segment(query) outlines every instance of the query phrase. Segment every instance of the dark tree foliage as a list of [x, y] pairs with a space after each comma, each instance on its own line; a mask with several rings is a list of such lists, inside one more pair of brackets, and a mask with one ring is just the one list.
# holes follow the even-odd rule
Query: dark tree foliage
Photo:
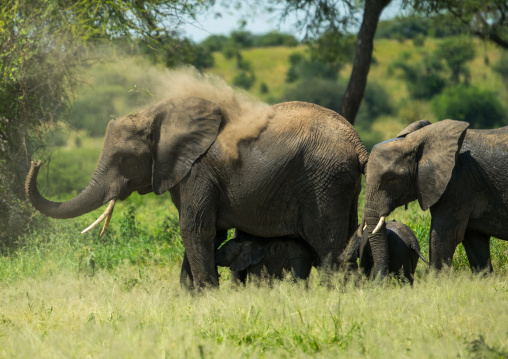
[[309, 59], [300, 53], [292, 53], [289, 58], [290, 66], [286, 75], [286, 83], [293, 83], [300, 79], [314, 78], [330, 79], [328, 80], [336, 81], [338, 77], [339, 65], [335, 63], [335, 65], [314, 59]]
[[437, 13], [450, 18], [456, 19], [469, 29], [470, 33], [482, 39], [491, 41], [504, 48], [508, 48], [508, 2], [504, 0], [410, 0], [406, 1], [412, 3], [414, 9], [420, 13], [433, 14]]
[[201, 46], [207, 49], [212, 52], [221, 51], [228, 40], [228, 37], [224, 35], [210, 35], [200, 43]]
[[487, 128], [496, 128], [502, 126], [507, 125], [507, 116], [495, 93], [488, 90], [483, 90], [473, 86], [459, 85], [445, 90], [441, 95], [435, 97], [431, 102], [436, 116], [440, 119], [450, 118], [456, 120], [469, 122], [472, 128], [486, 129]]
[[439, 44], [438, 48], [435, 52], [436, 56], [444, 60], [448, 66], [451, 72], [451, 77], [450, 79], [453, 84], [458, 84], [460, 80], [461, 74], [464, 78], [464, 82], [468, 83], [470, 76], [469, 70], [465, 63], [475, 58], [475, 47], [470, 38], [462, 37], [456, 38], [448, 38]]
[[345, 86], [339, 84], [335, 81], [323, 78], [311, 78], [307, 77], [299, 81], [285, 91], [284, 95], [281, 101], [302, 101], [314, 103], [338, 112], [340, 105], [340, 99], [344, 92]]
[[256, 47], [286, 46], [291, 47], [298, 46], [299, 42], [293, 35], [279, 32], [280, 31], [272, 31], [265, 34], [256, 36], [254, 42], [253, 46]]
[[414, 99], [430, 99], [434, 96], [442, 92], [443, 90], [448, 84], [446, 76], [445, 68], [440, 58], [433, 54], [424, 54], [421, 60], [415, 63], [411, 64], [403, 57], [398, 59], [390, 65], [389, 69], [390, 73], [396, 70], [401, 70], [401, 75], [405, 82], [410, 95]]
[[419, 35], [440, 38], [463, 34], [467, 34], [468, 30], [467, 26], [453, 19], [437, 14], [430, 16], [426, 16], [416, 13], [405, 17], [399, 16], [389, 20], [380, 21], [376, 34], [376, 38], [403, 39], [413, 39]]

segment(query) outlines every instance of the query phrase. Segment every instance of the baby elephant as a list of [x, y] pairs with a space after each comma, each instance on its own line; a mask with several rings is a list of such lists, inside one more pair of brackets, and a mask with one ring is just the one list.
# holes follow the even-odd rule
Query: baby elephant
[[[418, 241], [412, 230], [406, 225], [396, 221], [386, 222], [388, 244], [389, 266], [389, 272], [398, 277], [402, 273], [412, 286], [414, 279], [414, 275], [419, 257], [427, 264], [429, 263], [421, 253]], [[370, 277], [374, 264], [371, 247], [367, 236], [360, 237], [355, 233], [345, 252], [341, 257], [344, 258], [347, 252], [360, 258], [360, 267], [368, 277]]]
[[234, 238], [225, 243], [215, 254], [215, 261], [218, 266], [230, 267], [233, 281], [245, 283], [248, 275], [260, 277], [267, 275], [271, 278], [283, 279], [285, 271], [292, 273], [294, 279], [307, 279], [310, 273], [312, 266], [320, 266], [320, 260], [315, 252], [303, 239], [287, 237], [263, 238], [254, 236], [243, 232], [237, 231]]

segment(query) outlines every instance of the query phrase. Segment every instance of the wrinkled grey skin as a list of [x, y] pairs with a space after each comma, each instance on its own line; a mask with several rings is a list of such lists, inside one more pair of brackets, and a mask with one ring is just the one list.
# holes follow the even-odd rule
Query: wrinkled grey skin
[[[428, 264], [427, 260], [421, 253], [419, 243], [413, 231], [406, 225], [396, 221], [386, 222], [386, 230], [388, 245], [388, 254], [389, 260], [388, 273], [398, 277], [402, 274], [407, 281], [412, 285], [414, 281], [414, 275], [419, 258]], [[368, 239], [367, 232], [364, 232], [363, 236], [359, 236], [356, 232], [345, 252], [349, 252], [353, 256], [359, 258], [359, 266], [366, 276], [370, 277], [374, 266], [374, 260], [371, 247]], [[341, 259], [345, 257], [341, 255]]]
[[316, 267], [320, 265], [320, 261], [316, 253], [305, 241], [300, 238], [281, 237], [273, 238], [264, 238], [253, 236], [243, 232], [237, 231], [234, 238], [225, 243], [215, 254], [216, 265], [230, 268], [232, 272], [232, 277], [233, 281], [246, 282], [247, 277], [255, 276], [260, 278], [267, 274], [270, 278], [283, 279], [285, 273], [291, 273], [294, 279], [307, 279], [313, 266]]
[[26, 181], [26, 192], [34, 207], [46, 215], [56, 218], [72, 218], [91, 211], [114, 199], [124, 200], [134, 191], [144, 194], [152, 191], [158, 195], [169, 191], [179, 214], [182, 239], [186, 250], [181, 273], [181, 284], [192, 287], [218, 286], [218, 275], [214, 258], [215, 251], [226, 238], [228, 229], [232, 227], [260, 237], [275, 237], [288, 235], [302, 238], [315, 249], [320, 259], [330, 258], [331, 266], [338, 265], [337, 260], [357, 226], [357, 202], [361, 186], [360, 179], [368, 158], [365, 148], [353, 127], [337, 113], [312, 104], [297, 102], [289, 102], [272, 106], [266, 126], [259, 136], [238, 143], [238, 160], [232, 159], [216, 139], [227, 125], [217, 104], [197, 97], [162, 101], [138, 113], [113, 120], [108, 125], [103, 149], [95, 172], [87, 188], [75, 198], [63, 203], [48, 201], [38, 192], [36, 182], [38, 166], [33, 164]]
[[492, 130], [467, 130], [468, 123], [448, 120], [433, 124], [423, 121], [414, 123], [400, 133], [397, 138], [376, 145], [372, 150], [367, 168], [364, 219], [367, 225], [368, 236], [374, 259], [376, 274], [385, 275], [389, 267], [388, 243], [385, 224], [377, 233], [373, 232], [381, 217], [389, 214], [396, 208], [417, 199], [423, 211], [429, 209], [432, 217], [430, 233], [430, 265], [439, 270], [445, 265], [450, 266], [457, 245], [462, 242], [473, 271], [492, 271], [489, 243], [491, 235], [508, 241], [508, 138], [508, 127]]

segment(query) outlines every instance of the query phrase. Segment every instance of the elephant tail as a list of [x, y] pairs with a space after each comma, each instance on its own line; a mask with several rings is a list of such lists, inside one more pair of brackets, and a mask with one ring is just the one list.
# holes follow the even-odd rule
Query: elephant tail
[[356, 138], [353, 139], [353, 143], [357, 152], [359, 161], [359, 166], [360, 172], [366, 175], [367, 164], [369, 157], [369, 155], [365, 146], [361, 140], [357, 135]]
[[412, 248], [424, 262], [428, 265], [429, 263], [427, 260], [420, 251], [419, 248], [412, 247]]

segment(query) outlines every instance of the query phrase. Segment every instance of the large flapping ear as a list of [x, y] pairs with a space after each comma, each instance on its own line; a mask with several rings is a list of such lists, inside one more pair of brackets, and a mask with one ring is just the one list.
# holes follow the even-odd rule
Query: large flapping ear
[[444, 120], [425, 127], [406, 135], [405, 141], [415, 142], [417, 147], [417, 197], [422, 210], [426, 210], [437, 202], [444, 192], [452, 175], [453, 170], [469, 124], [464, 122], [449, 120]]
[[261, 240], [250, 240], [244, 242], [241, 250], [237, 258], [233, 262], [230, 267], [231, 271], [241, 271], [246, 269], [249, 267], [259, 263], [267, 254], [267, 246], [265, 242]]
[[407, 135], [426, 126], [431, 124], [429, 121], [425, 120], [419, 120], [421, 121], [416, 121], [412, 123], [409, 125], [399, 133], [396, 137], [399, 138], [405, 137]]
[[220, 109], [215, 103], [199, 98], [192, 97], [188, 98], [177, 99], [158, 105], [154, 110], [153, 114], [154, 118], [153, 137], [154, 145], [152, 186], [155, 194], [162, 194], [177, 184], [187, 175], [195, 161], [208, 150], [217, 137], [222, 118]]

